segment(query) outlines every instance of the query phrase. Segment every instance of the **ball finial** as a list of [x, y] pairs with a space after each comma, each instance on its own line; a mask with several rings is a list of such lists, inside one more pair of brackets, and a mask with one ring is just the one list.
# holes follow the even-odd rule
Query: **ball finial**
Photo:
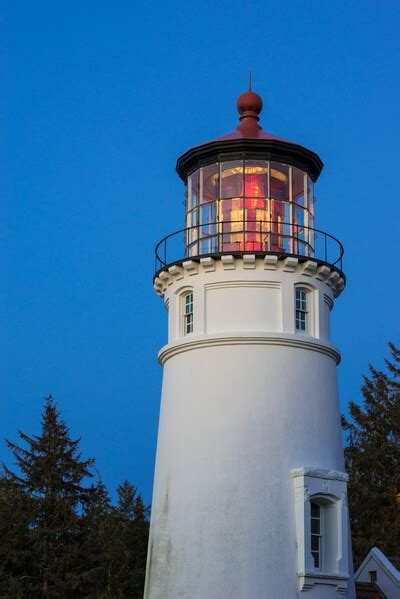
[[262, 110], [263, 106], [263, 102], [260, 95], [253, 91], [246, 91], [240, 95], [237, 101], [237, 108], [240, 115], [240, 119], [247, 117], [252, 117], [258, 120], [258, 116]]

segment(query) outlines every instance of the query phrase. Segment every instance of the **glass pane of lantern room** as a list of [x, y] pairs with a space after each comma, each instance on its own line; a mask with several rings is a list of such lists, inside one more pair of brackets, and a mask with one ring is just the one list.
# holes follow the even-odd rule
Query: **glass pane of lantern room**
[[246, 160], [244, 168], [245, 180], [245, 196], [251, 198], [267, 198], [268, 196], [267, 178], [268, 174], [268, 165], [267, 161]]
[[309, 255], [312, 256], [314, 255], [315, 241], [315, 231], [313, 230], [314, 226], [314, 185], [312, 180], [307, 174], [307, 186], [306, 203], [308, 210], [307, 214], [308, 216], [308, 224], [307, 222], [309, 228], [308, 233]]
[[195, 208], [187, 213], [186, 216], [186, 226], [187, 228], [196, 227], [199, 223], [198, 219], [199, 217], [198, 212], [199, 208]]
[[312, 180], [309, 175], [308, 177], [307, 175], [307, 207], [312, 217], [313, 219], [314, 217], [314, 185]]
[[209, 235], [213, 237], [210, 241], [211, 247], [211, 251], [217, 251], [216, 246], [218, 240], [217, 209], [217, 202], [209, 204], [209, 225], [208, 227]]
[[270, 197], [276, 200], [283, 201], [289, 201], [289, 169], [288, 165], [283, 164], [275, 162], [271, 162], [270, 171]]
[[188, 226], [186, 244], [187, 244], [188, 250], [189, 255], [196, 255], [196, 250], [195, 245], [197, 245], [198, 234], [199, 232], [198, 228], [199, 220], [198, 222], [199, 217], [198, 208], [196, 208], [187, 214], [187, 228]]
[[213, 212], [212, 209], [216, 205], [213, 203], [209, 203], [207, 204], [202, 204], [200, 208], [200, 220], [199, 235], [202, 239], [201, 246], [201, 252], [202, 254], [211, 252], [212, 250], [213, 241], [212, 237], [214, 230], [215, 224], [213, 224], [212, 216]]
[[198, 205], [200, 196], [200, 179], [199, 170], [198, 170], [188, 177], [188, 210], [190, 210], [194, 207]]
[[220, 202], [222, 226], [222, 251], [239, 251], [243, 249], [243, 211], [242, 207], [243, 203], [243, 198], [236, 198], [234, 199], [225, 199]]
[[233, 198], [242, 197], [244, 192], [243, 177], [243, 161], [229, 161], [221, 163], [220, 183], [221, 191], [221, 198]]
[[263, 251], [263, 245], [264, 233], [266, 226], [265, 222], [270, 220], [268, 206], [268, 161], [246, 160], [244, 170], [244, 179], [245, 195], [244, 206], [245, 212], [244, 216], [245, 224], [245, 230], [244, 249], [248, 251]]
[[219, 194], [219, 164], [213, 164], [203, 167], [202, 172], [203, 181], [202, 190], [202, 194], [201, 203], [215, 202], [218, 198]]
[[306, 177], [305, 173], [296, 167], [292, 167], [292, 199], [293, 203], [300, 206], [304, 206], [305, 190]]
[[292, 253], [291, 224], [290, 220], [291, 216], [291, 204], [288, 202], [284, 202], [273, 200], [271, 203], [271, 223], [269, 239], [270, 250], [276, 252]]
[[224, 231], [230, 230], [234, 231], [243, 230], [243, 202], [242, 198], [235, 198], [233, 199], [225, 199], [220, 202], [220, 219], [224, 224]]
[[308, 255], [308, 246], [307, 242], [308, 238], [307, 232], [309, 231], [305, 228], [305, 217], [306, 211], [302, 208], [296, 205], [294, 207], [293, 237], [294, 239], [294, 253], [302, 255]]

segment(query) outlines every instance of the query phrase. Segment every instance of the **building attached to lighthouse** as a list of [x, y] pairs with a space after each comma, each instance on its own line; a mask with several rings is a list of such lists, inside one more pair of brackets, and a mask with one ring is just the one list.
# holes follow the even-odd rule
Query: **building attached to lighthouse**
[[314, 228], [314, 186], [324, 165], [316, 153], [267, 133], [258, 124], [263, 102], [258, 94], [248, 90], [237, 99], [241, 123], [233, 133], [190, 149], [177, 160], [177, 172], [186, 185], [186, 227], [164, 238], [156, 248], [155, 290], [163, 299], [168, 312], [168, 343], [159, 351], [159, 361], [164, 368], [145, 594], [146, 599], [295, 599], [307, 592], [311, 598], [353, 597], [352, 567], [347, 496], [347, 476], [344, 469], [336, 370], [341, 355], [330, 341], [330, 313], [346, 282], [342, 269], [343, 247], [333, 236]]

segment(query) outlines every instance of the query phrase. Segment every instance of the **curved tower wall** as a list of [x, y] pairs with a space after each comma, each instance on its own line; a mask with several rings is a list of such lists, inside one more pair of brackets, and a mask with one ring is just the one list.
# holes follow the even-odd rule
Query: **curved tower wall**
[[[309, 260], [299, 264], [298, 258], [288, 257], [245, 255], [187, 261], [164, 270], [155, 280], [155, 286], [168, 308], [168, 344], [160, 350], [159, 359], [164, 369], [145, 596], [149, 599], [167, 599], [278, 598], [293, 599], [308, 590], [317, 599], [348, 594], [349, 562], [348, 517], [336, 373], [339, 353], [330, 343], [329, 321], [334, 299], [345, 283], [336, 270]], [[329, 498], [326, 523], [334, 522], [331, 535], [335, 539], [331, 557], [326, 553], [324, 571], [314, 569], [309, 543], [310, 494], [316, 497]], [[295, 327], [295, 292], [297, 285], [307, 291], [309, 312], [308, 333], [298, 333]], [[183, 299], [188, 292], [193, 293], [193, 333], [183, 335]]]

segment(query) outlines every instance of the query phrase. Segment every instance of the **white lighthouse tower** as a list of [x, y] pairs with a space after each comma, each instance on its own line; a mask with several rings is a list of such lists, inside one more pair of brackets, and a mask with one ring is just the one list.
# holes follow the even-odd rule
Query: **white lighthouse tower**
[[324, 165], [316, 153], [267, 133], [258, 124], [263, 99], [250, 90], [237, 99], [241, 122], [233, 133], [190, 149], [177, 160], [177, 172], [186, 185], [186, 227], [159, 242], [156, 252], [157, 264], [154, 285], [168, 312], [168, 343], [159, 351], [159, 360], [164, 369], [145, 594], [145, 599], [295, 599], [307, 592], [310, 598], [353, 597], [352, 570], [347, 501], [336, 372], [340, 356], [330, 339], [330, 313], [346, 282], [342, 269], [343, 248], [338, 240], [314, 227], [314, 185]]

